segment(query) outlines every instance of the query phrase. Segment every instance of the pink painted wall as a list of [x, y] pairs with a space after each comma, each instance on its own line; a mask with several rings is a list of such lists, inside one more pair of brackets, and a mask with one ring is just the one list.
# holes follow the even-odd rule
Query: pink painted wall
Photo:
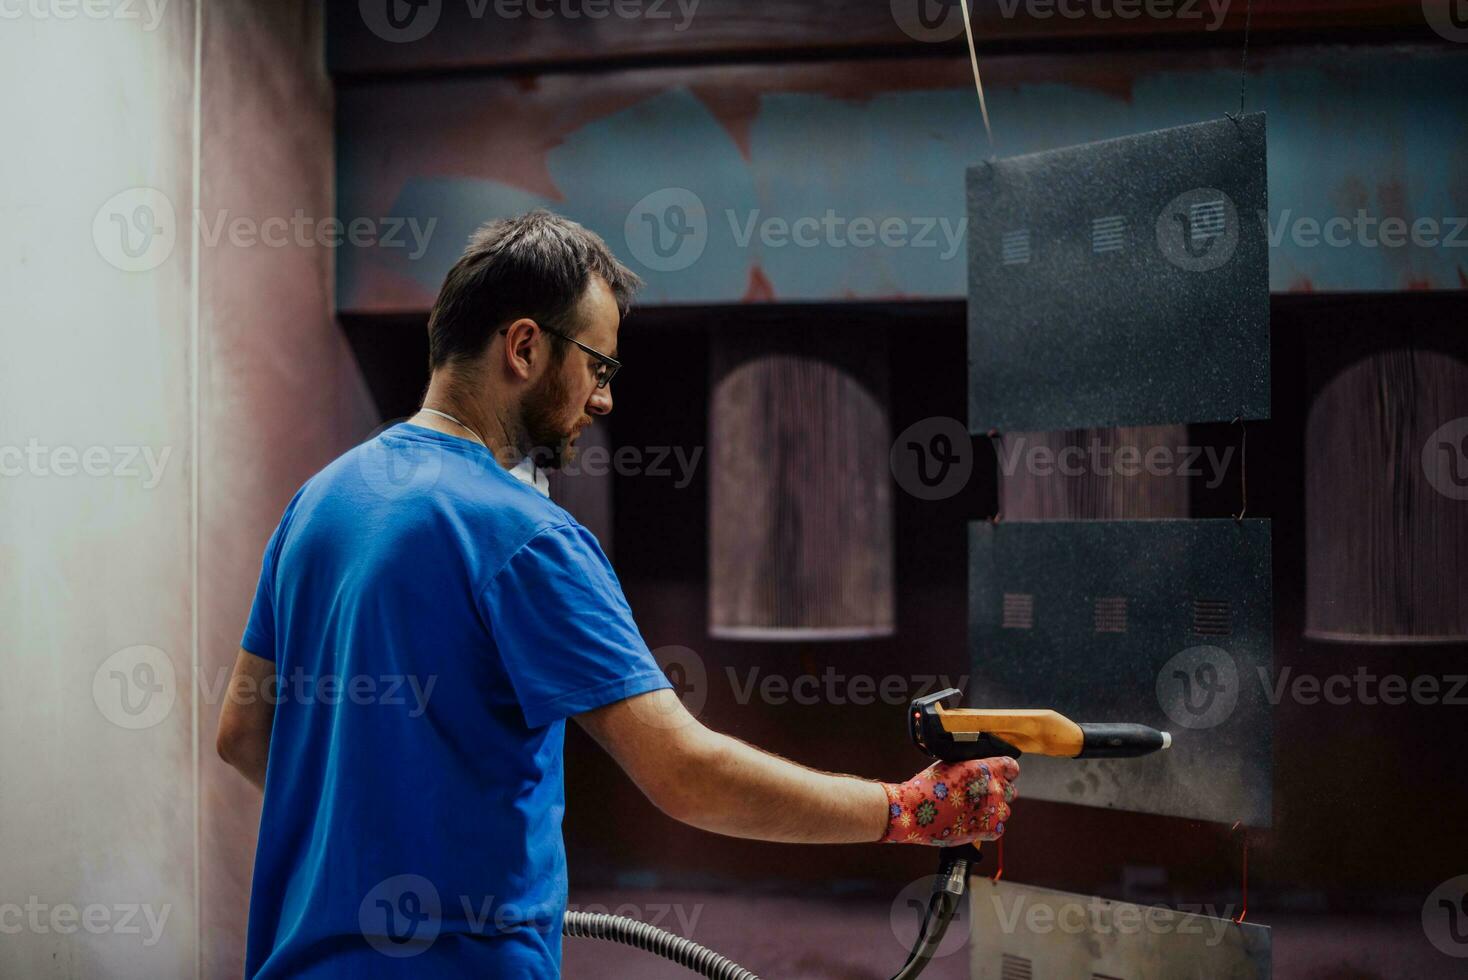
[[[378, 417], [332, 313], [333, 248], [298, 243], [293, 232], [283, 247], [231, 244], [227, 235], [201, 252], [200, 507], [200, 670], [216, 692], [234, 662], [267, 538], [299, 484], [374, 428]], [[223, 211], [231, 218], [292, 218], [298, 210], [314, 221], [333, 215], [332, 91], [322, 61], [321, 6], [309, 3], [269, 4], [232, 0], [208, 4], [203, 33], [202, 213], [213, 224]], [[212, 738], [219, 712], [219, 698], [205, 698], [200, 706], [200, 921], [203, 976], [223, 978], [241, 974], [248, 895], [259, 814], [259, 793], [214, 755]]]

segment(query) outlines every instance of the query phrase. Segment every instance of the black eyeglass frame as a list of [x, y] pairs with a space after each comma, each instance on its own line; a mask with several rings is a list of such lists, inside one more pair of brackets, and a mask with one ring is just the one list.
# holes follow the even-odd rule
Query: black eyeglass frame
[[620, 361], [590, 347], [562, 333], [542, 326], [542, 330], [569, 342], [591, 355], [602, 363], [608, 366], [608, 370], [605, 376], [597, 379], [597, 389], [605, 389], [622, 366]]
[[[597, 379], [597, 389], [605, 389], [622, 366], [620, 361], [590, 347], [562, 333], [537, 324], [542, 331], [572, 343], [598, 360], [609, 367], [605, 377]], [[508, 334], [508, 328], [502, 327], [496, 333]]]

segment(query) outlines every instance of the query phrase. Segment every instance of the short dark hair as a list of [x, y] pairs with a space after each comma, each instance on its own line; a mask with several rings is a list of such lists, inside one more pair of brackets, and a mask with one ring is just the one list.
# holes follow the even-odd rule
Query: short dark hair
[[430, 369], [434, 369], [479, 356], [497, 329], [515, 319], [527, 316], [549, 330], [573, 336], [583, 327], [575, 321], [574, 311], [593, 274], [603, 279], [610, 288], [624, 317], [643, 281], [614, 257], [602, 238], [577, 223], [541, 208], [520, 216], [493, 220], [476, 229], [465, 251], [446, 276], [428, 323]]

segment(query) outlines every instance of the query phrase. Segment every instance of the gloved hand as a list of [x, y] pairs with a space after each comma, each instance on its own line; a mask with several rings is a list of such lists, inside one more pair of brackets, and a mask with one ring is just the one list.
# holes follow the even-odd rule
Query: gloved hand
[[1010, 803], [1018, 796], [1012, 782], [1020, 775], [1018, 763], [1008, 756], [953, 763], [937, 762], [904, 783], [882, 783], [888, 798], [888, 828], [880, 842], [951, 846], [969, 843], [975, 840], [992, 841], [1001, 837], [1010, 814]]

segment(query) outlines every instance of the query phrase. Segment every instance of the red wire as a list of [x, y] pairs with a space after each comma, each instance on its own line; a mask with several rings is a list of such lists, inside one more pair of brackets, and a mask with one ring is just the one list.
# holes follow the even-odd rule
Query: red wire
[[[1233, 920], [1235, 924], [1243, 923], [1247, 914], [1248, 898], [1248, 841], [1247, 832], [1243, 832], [1241, 900], [1241, 908], [1239, 914]], [[1235, 823], [1233, 830], [1241, 827], [1241, 821]]]
[[997, 839], [996, 846], [997, 851], [996, 860], [996, 869], [991, 879], [993, 882], [998, 882], [1002, 876], [1004, 868], [1004, 839], [1002, 836]]

